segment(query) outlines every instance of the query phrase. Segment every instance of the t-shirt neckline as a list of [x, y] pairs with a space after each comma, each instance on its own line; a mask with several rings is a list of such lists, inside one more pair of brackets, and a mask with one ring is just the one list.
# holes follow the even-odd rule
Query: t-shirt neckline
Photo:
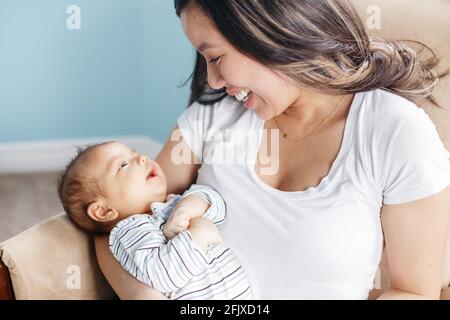
[[337, 156], [333, 162], [327, 175], [323, 177], [317, 186], [313, 186], [301, 191], [283, 191], [272, 187], [262, 181], [255, 171], [255, 161], [262, 142], [263, 132], [265, 121], [257, 117], [256, 113], [253, 115], [258, 119], [257, 124], [258, 133], [257, 143], [253, 148], [249, 148], [248, 157], [254, 161], [247, 161], [247, 169], [254, 182], [266, 191], [278, 196], [286, 198], [293, 198], [297, 199], [314, 195], [321, 192], [329, 186], [338, 172], [347, 156], [352, 144], [354, 131], [356, 114], [365, 96], [365, 92], [360, 92], [355, 94], [348, 113], [344, 128], [343, 140]]

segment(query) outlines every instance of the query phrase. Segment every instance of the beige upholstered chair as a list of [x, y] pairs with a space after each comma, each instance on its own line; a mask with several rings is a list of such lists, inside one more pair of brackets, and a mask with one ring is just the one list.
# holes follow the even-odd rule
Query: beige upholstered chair
[[[0, 267], [0, 289], [0, 298], [33, 299], [112, 299], [115, 295], [101, 273], [97, 265], [92, 237], [87, 235], [73, 225], [65, 214], [60, 214], [35, 226], [4, 242], [0, 246], [0, 255], [4, 265]], [[5, 265], [8, 271], [12, 283], [5, 278]], [[13, 292], [7, 293], [8, 286], [12, 284]]]
[[[27, 230], [0, 245], [0, 299], [108, 299], [116, 296], [101, 274], [96, 262], [92, 239], [75, 228], [64, 215], [59, 215]], [[442, 70], [450, 67], [450, 1], [446, 0], [413, 1], [409, 0], [355, 0], [354, 2], [363, 20], [371, 22], [377, 13], [381, 19], [381, 29], [369, 30], [369, 33], [389, 39], [412, 39], [424, 42], [436, 51], [443, 59]], [[450, 111], [436, 109], [427, 104], [423, 106], [434, 122], [446, 147], [450, 151]], [[450, 110], [450, 77], [442, 81], [436, 91], [436, 96], [443, 106]], [[446, 266], [443, 277], [441, 298], [450, 300], [450, 242], [447, 249]], [[389, 288], [389, 277], [387, 266], [387, 259], [383, 258], [377, 278], [376, 283], [383, 290]], [[371, 295], [373, 299], [380, 294], [380, 290], [374, 290]]]

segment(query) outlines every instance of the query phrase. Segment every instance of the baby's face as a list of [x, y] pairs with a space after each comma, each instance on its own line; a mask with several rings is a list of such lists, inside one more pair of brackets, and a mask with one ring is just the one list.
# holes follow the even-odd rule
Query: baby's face
[[166, 197], [167, 188], [166, 179], [162, 170], [158, 164], [143, 155], [139, 154], [125, 145], [114, 142], [99, 146], [94, 150], [88, 160], [87, 170], [86, 174], [92, 174], [97, 180], [105, 201], [109, 208], [117, 210], [122, 218], [135, 214], [149, 212], [151, 203], [156, 202], [164, 202]]

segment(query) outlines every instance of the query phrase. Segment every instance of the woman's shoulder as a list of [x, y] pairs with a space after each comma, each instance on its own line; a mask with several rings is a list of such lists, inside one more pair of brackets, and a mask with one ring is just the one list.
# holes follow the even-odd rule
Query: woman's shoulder
[[420, 134], [422, 130], [434, 130], [434, 124], [431, 119], [425, 111], [413, 102], [399, 95], [378, 88], [377, 90], [366, 92], [364, 102], [359, 115], [362, 125], [368, 133], [379, 136], [380, 135], [391, 137], [402, 128], [410, 133], [415, 133]]
[[435, 125], [427, 113], [421, 108], [414, 103], [396, 94], [383, 90], [375, 90], [366, 93], [357, 118], [357, 128], [356, 133], [362, 153], [369, 153], [368, 159], [379, 162], [393, 161], [412, 161], [412, 159], [420, 159], [424, 157], [439, 154], [445, 157], [446, 151]]
[[424, 111], [411, 101], [399, 95], [382, 89], [378, 89], [365, 93], [367, 94], [366, 103], [366, 108], [373, 119], [381, 121], [396, 121], [419, 117], [425, 113]]
[[429, 162], [431, 158], [438, 159], [443, 163], [448, 161], [448, 153], [434, 123], [425, 111], [412, 102], [398, 95], [382, 90], [374, 90], [368, 95], [365, 107], [367, 110], [366, 115], [361, 123], [361, 131], [365, 131], [365, 138], [361, 139], [366, 147], [365, 150], [372, 150], [374, 158], [381, 162], [409, 163], [422, 161], [424, 163]]
[[449, 183], [450, 179], [449, 153], [445, 148], [434, 124], [425, 111], [412, 102], [393, 93], [382, 90], [375, 90], [366, 93], [357, 117], [357, 142], [355, 146], [358, 150], [365, 169], [376, 184], [378, 190], [383, 190], [383, 204], [399, 204], [415, 200], [434, 193], [441, 189]]

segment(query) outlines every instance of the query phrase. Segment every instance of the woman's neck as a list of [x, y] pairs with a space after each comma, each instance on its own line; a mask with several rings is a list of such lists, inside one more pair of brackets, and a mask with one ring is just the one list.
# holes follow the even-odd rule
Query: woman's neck
[[306, 90], [303, 90], [298, 100], [275, 118], [280, 129], [294, 136], [301, 136], [315, 129], [319, 124], [333, 113], [337, 107], [339, 108], [337, 111], [329, 121], [332, 122], [345, 118], [347, 114], [347, 111], [353, 100], [353, 94], [349, 94], [344, 96], [340, 95], [328, 95]]

